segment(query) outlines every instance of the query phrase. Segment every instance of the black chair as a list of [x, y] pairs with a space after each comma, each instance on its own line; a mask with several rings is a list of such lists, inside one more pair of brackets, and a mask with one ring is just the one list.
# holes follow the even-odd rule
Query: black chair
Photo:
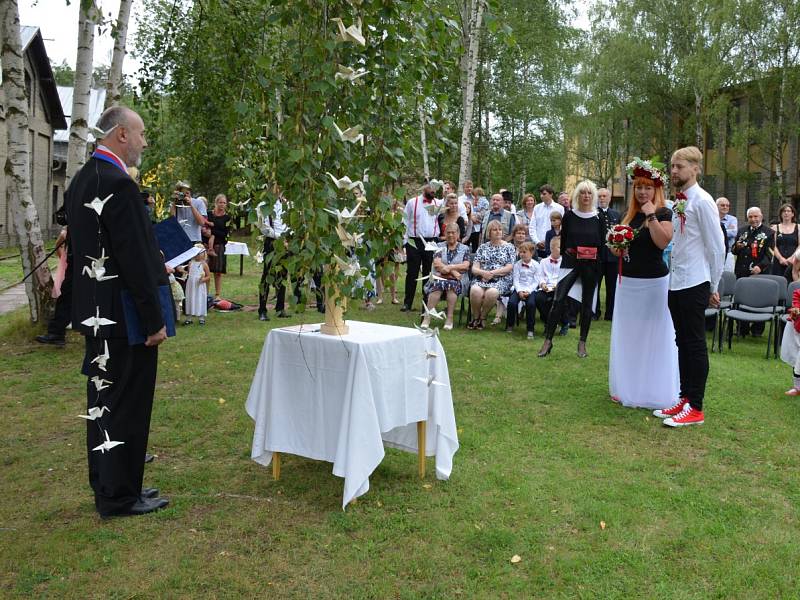
[[775, 332], [773, 348], [774, 356], [778, 357], [779, 342], [783, 332], [779, 326], [780, 317], [785, 313], [787, 305], [791, 305], [791, 297], [787, 299], [788, 289], [788, 282], [785, 277], [779, 275], [765, 274], [753, 275], [757, 278], [768, 279], [777, 282], [779, 289], [779, 305], [773, 312], [773, 319], [775, 323]]
[[745, 277], [736, 281], [732, 307], [724, 311], [727, 326], [728, 348], [732, 348], [733, 328], [733, 322], [762, 323], [769, 323], [769, 328], [765, 358], [769, 358], [776, 311], [779, 307], [780, 290], [777, 282], [767, 278]]
[[724, 271], [718, 285], [718, 291], [720, 298], [720, 306], [717, 308], [707, 308], [705, 312], [705, 317], [716, 317], [715, 325], [712, 338], [711, 352], [715, 352], [715, 343], [721, 354], [723, 345], [723, 332], [724, 310], [730, 308], [736, 280], [735, 275], [729, 271]]
[[470, 289], [474, 278], [472, 274], [472, 265], [473, 267], [475, 253], [471, 253], [468, 255], [469, 261], [469, 269], [462, 275], [461, 282], [462, 291], [459, 312], [458, 325], [461, 326], [466, 302], [466, 306], [468, 317], [471, 316]]

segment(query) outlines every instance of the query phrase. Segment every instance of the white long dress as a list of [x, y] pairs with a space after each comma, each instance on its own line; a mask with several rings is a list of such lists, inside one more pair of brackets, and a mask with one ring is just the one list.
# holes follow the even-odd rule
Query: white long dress
[[204, 262], [192, 260], [189, 264], [189, 271], [186, 284], [185, 299], [185, 312], [187, 316], [192, 316], [205, 317], [207, 314], [207, 284], [201, 281], [204, 274], [203, 266]]

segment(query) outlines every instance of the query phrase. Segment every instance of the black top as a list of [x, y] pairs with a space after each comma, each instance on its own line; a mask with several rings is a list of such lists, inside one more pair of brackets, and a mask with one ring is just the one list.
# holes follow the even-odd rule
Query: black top
[[[466, 227], [464, 219], [459, 215], [456, 222], [459, 228], [459, 241], [465, 237], [466, 233]], [[444, 229], [445, 227], [444, 223], [445, 217], [444, 213], [438, 215], [437, 220], [438, 218], [439, 229], [440, 233], [439, 237], [441, 240], [445, 240], [445, 233]]]
[[230, 220], [230, 216], [226, 214], [219, 216], [214, 215], [212, 211], [206, 218], [212, 223], [211, 228], [211, 233], [214, 237], [214, 241], [215, 245], [224, 244], [227, 242], [227, 237], [229, 232], [228, 227], [228, 223]]
[[[619, 212], [614, 209], [609, 208], [603, 209], [598, 207], [598, 217], [600, 220], [603, 231], [603, 236], [604, 238], [610, 228], [615, 225], [620, 223], [621, 216]], [[616, 262], [617, 258], [612, 254], [607, 246], [603, 245], [601, 248], [601, 260], [605, 262]]]
[[[797, 248], [798, 246], [798, 227], [796, 223], [791, 233], [785, 234], [780, 232], [779, 226], [777, 226], [776, 246], [783, 258], [786, 259], [790, 258]], [[776, 256], [774, 262], [779, 262]]]
[[[659, 278], [669, 275], [669, 270], [663, 259], [663, 250], [654, 243], [649, 230], [647, 226], [641, 227], [645, 222], [645, 214], [639, 211], [629, 224], [635, 230], [640, 229], [630, 246], [628, 252], [628, 256], [622, 260], [622, 277], [641, 278]], [[672, 221], [672, 211], [667, 208], [656, 209], [656, 217], [659, 222]]]
[[562, 267], [569, 268], [574, 268], [578, 262], [575, 257], [577, 246], [597, 248], [599, 257], [599, 249], [605, 243], [602, 233], [602, 226], [597, 215], [585, 218], [578, 215], [573, 211], [568, 211], [563, 215], [561, 233], [561, 245]]

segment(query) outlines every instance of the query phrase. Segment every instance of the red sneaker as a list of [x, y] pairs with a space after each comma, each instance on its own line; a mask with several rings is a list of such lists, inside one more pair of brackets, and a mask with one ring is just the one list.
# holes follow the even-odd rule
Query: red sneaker
[[785, 392], [785, 395], [790, 396], [799, 396], [800, 394], [800, 389], [796, 388], [793, 387]]
[[673, 417], [679, 414], [683, 409], [684, 405], [688, 404], [688, 400], [685, 398], [680, 398], [676, 404], [669, 408], [664, 409], [660, 409], [653, 411], [653, 415], [659, 418]]
[[683, 410], [678, 415], [664, 420], [663, 425], [671, 427], [679, 427], [691, 425], [704, 424], [704, 416], [703, 412], [692, 408], [690, 404], [686, 403]]

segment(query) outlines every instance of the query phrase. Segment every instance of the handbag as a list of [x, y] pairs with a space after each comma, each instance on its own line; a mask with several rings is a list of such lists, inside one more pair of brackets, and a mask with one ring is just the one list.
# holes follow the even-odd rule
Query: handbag
[[577, 260], [597, 260], [598, 248], [596, 247], [577, 246], [576, 251], [576, 256]]

